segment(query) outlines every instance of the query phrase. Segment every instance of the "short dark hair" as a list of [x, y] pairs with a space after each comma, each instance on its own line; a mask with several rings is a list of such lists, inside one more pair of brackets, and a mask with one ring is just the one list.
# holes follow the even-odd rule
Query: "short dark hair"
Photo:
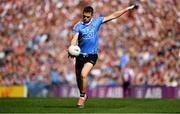
[[84, 12], [87, 13], [92, 13], [92, 15], [94, 11], [92, 7], [90, 6], [86, 6], [83, 10], [83, 14]]

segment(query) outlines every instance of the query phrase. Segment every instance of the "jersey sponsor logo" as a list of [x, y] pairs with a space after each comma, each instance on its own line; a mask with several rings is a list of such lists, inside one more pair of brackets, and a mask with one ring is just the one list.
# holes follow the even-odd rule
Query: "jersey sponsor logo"
[[94, 34], [95, 36], [95, 31], [94, 33], [95, 29], [95, 26], [93, 24], [83, 29], [82, 30], [82, 38], [85, 39], [91, 39], [95, 37]]

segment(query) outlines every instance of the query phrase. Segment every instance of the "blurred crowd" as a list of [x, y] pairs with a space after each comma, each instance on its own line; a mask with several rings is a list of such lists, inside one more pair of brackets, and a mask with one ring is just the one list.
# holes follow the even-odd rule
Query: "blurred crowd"
[[180, 85], [180, 0], [0, 0], [0, 85], [20, 85], [24, 84], [30, 87], [34, 87], [37, 83], [37, 87], [42, 88], [51, 85], [67, 85], [72, 86], [76, 85], [74, 69], [74, 60], [67, 57], [67, 47], [69, 46], [72, 35], [72, 29], [75, 23], [81, 19], [82, 17], [81, 13], [84, 6], [91, 5], [95, 10], [94, 16], [105, 16], [115, 11], [120, 10], [134, 3], [139, 4], [139, 8], [125, 14], [118, 19], [112, 21], [102, 25], [99, 34], [99, 58], [88, 79], [90, 87], [95, 87], [99, 85], [122, 85], [124, 81], [129, 81], [133, 85], [147, 85], [170, 86], [176, 86]]

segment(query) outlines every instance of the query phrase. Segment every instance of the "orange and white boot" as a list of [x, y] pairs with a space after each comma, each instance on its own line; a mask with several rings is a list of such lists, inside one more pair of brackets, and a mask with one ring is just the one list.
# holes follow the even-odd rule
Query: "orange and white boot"
[[84, 105], [87, 100], [88, 97], [85, 95], [84, 97], [80, 97], [78, 101], [77, 106], [79, 108], [84, 108]]

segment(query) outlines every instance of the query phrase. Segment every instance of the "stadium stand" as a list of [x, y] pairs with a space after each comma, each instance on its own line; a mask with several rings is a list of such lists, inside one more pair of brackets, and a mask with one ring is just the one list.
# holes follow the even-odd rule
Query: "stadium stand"
[[[89, 4], [93, 6], [95, 10], [95, 16], [100, 15], [106, 15], [112, 12], [125, 7], [133, 1], [131, 0], [118, 0], [120, 1], [112, 0], [31, 0], [1, 0], [0, 7], [0, 85], [26, 85], [30, 88], [36, 87], [37, 83], [39, 88], [47, 88], [48, 85], [56, 85], [60, 84], [73, 86], [76, 85], [74, 71], [73, 60], [69, 59], [66, 51], [71, 38], [73, 25], [81, 18], [81, 11], [84, 6]], [[139, 3], [139, 9], [136, 11], [130, 12], [118, 19], [103, 25], [100, 31], [99, 48], [100, 48], [98, 61], [89, 78], [89, 84], [91, 87], [95, 87], [99, 85], [122, 85], [124, 80], [130, 75], [131, 85], [157, 85], [176, 86], [180, 85], [180, 13], [180, 0], [135, 0], [135, 2]]]

